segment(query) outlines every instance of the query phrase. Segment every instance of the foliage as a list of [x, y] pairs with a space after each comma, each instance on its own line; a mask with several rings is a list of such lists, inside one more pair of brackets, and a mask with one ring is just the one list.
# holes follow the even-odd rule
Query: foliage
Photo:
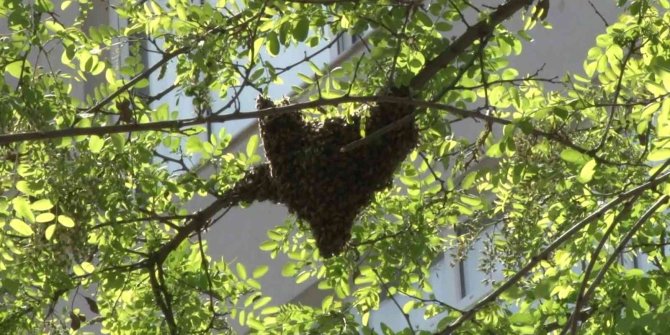
[[[0, 13], [9, 33], [0, 36], [0, 69], [0, 194], [0, 329], [7, 334], [33, 332], [59, 333], [98, 326], [110, 334], [184, 334], [233, 332], [233, 322], [259, 333], [413, 333], [409, 314], [418, 312], [439, 320], [438, 328], [423, 331], [437, 334], [664, 333], [669, 313], [666, 207], [670, 174], [670, 5], [667, 0], [618, 0], [624, 13], [600, 34], [584, 59], [584, 71], [558, 79], [519, 74], [506, 59], [522, 52], [549, 1], [510, 0], [496, 7], [474, 5], [464, 0], [409, 1], [289, 0], [217, 1], [196, 5], [184, 0], [122, 1], [106, 8], [128, 23], [123, 28], [86, 23], [100, 1], [7, 1], [0, 3]], [[281, 272], [301, 283], [314, 278], [325, 295], [321, 305], [275, 304], [259, 283], [269, 265], [250, 270], [231, 255], [210, 255], [202, 236], [231, 206], [246, 205], [234, 189], [262, 159], [257, 136], [239, 153], [231, 148], [231, 134], [207, 127], [277, 113], [302, 113], [313, 120], [367, 118], [370, 106], [382, 102], [415, 106], [420, 142], [395, 173], [396, 184], [376, 194], [373, 203], [358, 216], [349, 245], [341, 255], [323, 260], [306, 225], [291, 219], [267, 232], [269, 239], [258, 246], [272, 256], [288, 255]], [[430, 268], [445, 251], [459, 259], [480, 239], [486, 247], [481, 270], [505, 276], [488, 295], [465, 311], [438, 300], [430, 280]], [[247, 112], [249, 93], [265, 94], [303, 64], [302, 86], [294, 88], [295, 101], [283, 107]], [[358, 36], [362, 50], [336, 67], [321, 66], [312, 61], [342, 36]], [[384, 299], [392, 299], [408, 320], [405, 330], [373, 325], [369, 319]], [[651, 264], [647, 272], [617, 263], [621, 254], [644, 253]], [[303, 59], [282, 68], [272, 61], [301, 46], [308, 50]], [[457, 136], [452, 129], [469, 120], [480, 121], [477, 136]], [[168, 93], [193, 102], [194, 110], [187, 112], [161, 100]], [[190, 199], [206, 194], [216, 199], [201, 211], [188, 212]], [[393, 100], [383, 93], [393, 87], [407, 87], [412, 96]], [[525, 20], [521, 31], [506, 30], [504, 21], [511, 17]], [[164, 83], [165, 91], [149, 95], [148, 84]], [[157, 61], [146, 65], [141, 56], [147, 51], [159, 56]], [[212, 96], [223, 103], [215, 109]], [[395, 298], [410, 299], [401, 306]]]

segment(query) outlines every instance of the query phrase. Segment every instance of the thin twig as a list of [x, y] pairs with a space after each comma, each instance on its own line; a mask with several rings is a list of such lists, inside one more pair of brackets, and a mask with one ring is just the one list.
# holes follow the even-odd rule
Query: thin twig
[[386, 292], [387, 295], [392, 301], [399, 311], [403, 316], [412, 334], [416, 334], [412, 323], [410, 317], [407, 313], [405, 313], [402, 307], [398, 302], [395, 297], [391, 294], [389, 289], [386, 284], [381, 277], [376, 269], [372, 268], [372, 270], [375, 274], [379, 282], [382, 287]]
[[592, 2], [593, 1], [589, 0], [588, 2], [595, 12], [603, 22], [605, 26], [605, 27], [609, 27], [609, 24], [602, 14], [599, 11]]

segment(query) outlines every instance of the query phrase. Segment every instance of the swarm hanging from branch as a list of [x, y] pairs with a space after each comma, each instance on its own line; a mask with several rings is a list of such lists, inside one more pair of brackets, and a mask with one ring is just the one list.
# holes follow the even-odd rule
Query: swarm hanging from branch
[[[291, 213], [309, 224], [321, 255], [326, 258], [339, 254], [350, 239], [352, 226], [358, 213], [373, 200], [374, 193], [391, 185], [393, 173], [417, 143], [418, 133], [414, 120], [400, 124], [391, 131], [383, 134], [356, 149], [343, 152], [341, 147], [361, 139], [360, 131], [361, 119], [355, 117], [352, 123], [346, 123], [342, 118], [331, 118], [322, 123], [305, 121], [297, 112], [265, 116], [258, 121], [268, 164], [255, 167], [232, 191], [246, 201], [269, 200], [285, 204]], [[365, 133], [369, 135], [413, 112], [412, 106], [390, 103], [380, 103], [370, 109], [370, 115], [365, 124]], [[276, 105], [267, 98], [259, 97], [257, 104], [258, 109], [272, 108]], [[391, 89], [391, 96], [407, 97], [407, 90]]]

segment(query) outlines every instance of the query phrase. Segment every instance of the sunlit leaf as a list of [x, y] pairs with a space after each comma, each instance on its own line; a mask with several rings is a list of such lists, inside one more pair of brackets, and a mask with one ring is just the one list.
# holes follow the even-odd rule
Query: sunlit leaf
[[18, 219], [12, 219], [9, 224], [11, 228], [19, 234], [25, 236], [30, 236], [34, 234], [34, 232], [32, 228], [27, 224], [23, 221]]

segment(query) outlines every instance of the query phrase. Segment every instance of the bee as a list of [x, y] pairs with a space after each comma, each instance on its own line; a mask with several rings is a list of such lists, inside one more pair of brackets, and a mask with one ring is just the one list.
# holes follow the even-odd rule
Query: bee
[[[418, 142], [418, 132], [414, 119], [354, 150], [341, 152], [340, 147], [361, 139], [360, 130], [362, 121], [366, 134], [372, 134], [383, 127], [399, 120], [413, 111], [412, 107], [391, 103], [381, 103], [371, 109], [369, 117], [363, 121], [355, 117], [349, 123], [340, 118], [331, 118], [322, 123], [308, 122], [298, 113], [270, 114], [259, 119], [259, 128], [268, 164], [260, 166], [248, 173], [240, 187], [250, 194], [244, 200], [270, 200], [282, 203], [301, 220], [308, 223], [321, 255], [328, 258], [341, 253], [351, 238], [351, 229], [359, 212], [372, 201], [375, 193], [391, 185], [394, 172]], [[257, 99], [257, 109], [275, 108], [274, 101], [260, 95]], [[407, 96], [407, 90], [393, 89], [389, 93], [395, 96]], [[286, 99], [280, 104], [287, 105]]]

